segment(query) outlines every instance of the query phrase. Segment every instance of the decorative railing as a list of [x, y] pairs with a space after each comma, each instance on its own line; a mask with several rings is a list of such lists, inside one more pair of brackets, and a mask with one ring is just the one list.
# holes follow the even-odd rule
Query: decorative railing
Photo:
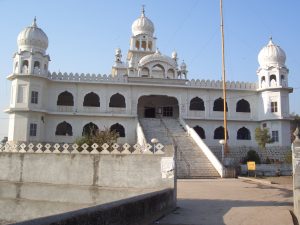
[[113, 77], [112, 75], [88, 74], [90, 73], [86, 74], [82, 73], [83, 74], [74, 73], [76, 74], [70, 73], [60, 73], [62, 72], [56, 73], [57, 72], [50, 73], [49, 71], [48, 76], [49, 80], [68, 81], [89, 82], [100, 82], [98, 83], [107, 82], [112, 82], [123, 83], [127, 83], [127, 77], [125, 76], [117, 76]]
[[[25, 144], [27, 143], [15, 144], [11, 144], [7, 143], [4, 145], [0, 145], [0, 152], [23, 153], [35, 153], [70, 154], [164, 154], [163, 150], [164, 146], [160, 143], [158, 143], [153, 146], [148, 143], [143, 147], [138, 143], [132, 146], [127, 143], [120, 145], [116, 143], [109, 145], [106, 143], [100, 146], [96, 143], [89, 145], [85, 143], [80, 146], [76, 143], [72, 144], [68, 144], [66, 143], [62, 144], [56, 143], [52, 145], [48, 143], [44, 145], [42, 143], [32, 144], [34, 143]], [[152, 150], [153, 147], [155, 147], [155, 151]]]
[[[186, 82], [186, 85], [189, 86], [194, 87], [213, 88], [219, 89], [222, 88], [222, 81], [220, 80], [206, 80], [202, 79], [202, 80], [197, 79], [197, 80], [192, 79], [192, 80]], [[254, 90], [258, 89], [258, 87], [257, 83], [243, 82], [226, 81], [226, 88], [229, 89], [233, 89], [250, 90]]]

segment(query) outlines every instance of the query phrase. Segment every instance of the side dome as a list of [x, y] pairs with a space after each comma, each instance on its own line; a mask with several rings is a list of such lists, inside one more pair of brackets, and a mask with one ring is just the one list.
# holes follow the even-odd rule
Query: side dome
[[140, 34], [147, 34], [145, 35], [153, 36], [154, 32], [154, 25], [152, 21], [145, 16], [145, 12], [144, 8], [142, 8], [142, 12], [140, 17], [133, 22], [132, 27], [132, 33], [135, 37], [136, 36]]
[[18, 36], [17, 41], [17, 42], [19, 49], [31, 51], [31, 49], [36, 50], [43, 52], [48, 48], [48, 38], [44, 31], [38, 27], [37, 28], [36, 19], [35, 17], [34, 20], [32, 24], [21, 31]]
[[268, 44], [268, 45], [262, 48], [258, 55], [258, 61], [261, 67], [277, 66], [281, 66], [281, 67], [285, 66], [286, 56], [285, 52], [277, 45], [274, 44], [271, 38]]

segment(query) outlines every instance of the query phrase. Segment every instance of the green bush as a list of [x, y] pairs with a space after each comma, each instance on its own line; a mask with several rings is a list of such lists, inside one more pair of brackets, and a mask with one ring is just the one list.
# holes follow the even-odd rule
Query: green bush
[[256, 164], [260, 164], [261, 162], [260, 158], [256, 151], [254, 150], [250, 150], [247, 152], [247, 156], [244, 158], [243, 162], [244, 164], [248, 162], [249, 161], [255, 161]]
[[292, 151], [288, 151], [285, 155], [284, 162], [290, 164], [292, 164]]
[[[116, 143], [119, 136], [119, 132], [118, 134], [115, 130], [111, 131], [107, 128], [106, 128], [103, 130], [90, 131], [89, 134], [87, 134], [81, 137], [77, 138], [75, 142], [79, 145], [79, 149], [77, 150], [81, 151], [83, 150], [81, 146], [85, 143], [90, 146], [95, 143], [99, 145], [100, 149], [104, 143], [106, 143], [110, 146], [114, 143]], [[90, 147], [87, 149], [90, 151], [93, 149]]]

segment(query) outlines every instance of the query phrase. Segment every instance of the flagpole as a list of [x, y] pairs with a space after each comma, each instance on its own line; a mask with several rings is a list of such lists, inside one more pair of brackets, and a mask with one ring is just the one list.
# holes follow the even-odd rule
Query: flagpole
[[224, 36], [224, 32], [223, 13], [223, 2], [224, 1], [220, 0], [220, 6], [221, 24], [221, 29], [222, 47], [222, 83], [223, 93], [223, 97], [224, 103], [223, 101], [224, 109], [223, 108], [224, 116], [224, 146], [225, 156], [227, 152], [228, 154], [227, 143], [227, 112], [226, 107], [227, 109], [226, 98], [226, 82], [225, 63], [225, 57]]

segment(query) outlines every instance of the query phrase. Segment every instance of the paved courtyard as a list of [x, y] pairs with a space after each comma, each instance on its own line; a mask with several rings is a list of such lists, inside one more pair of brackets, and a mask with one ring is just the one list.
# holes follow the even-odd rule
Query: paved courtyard
[[286, 182], [282, 184], [277, 184], [267, 185], [239, 179], [218, 179], [214, 180], [178, 180], [178, 209], [156, 222], [156, 224], [167, 225], [293, 225], [293, 221], [290, 212], [293, 208], [292, 191], [292, 187], [290, 183]]

